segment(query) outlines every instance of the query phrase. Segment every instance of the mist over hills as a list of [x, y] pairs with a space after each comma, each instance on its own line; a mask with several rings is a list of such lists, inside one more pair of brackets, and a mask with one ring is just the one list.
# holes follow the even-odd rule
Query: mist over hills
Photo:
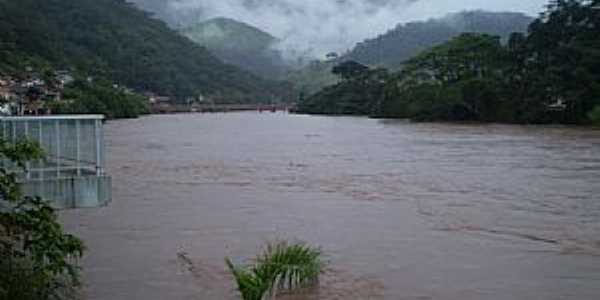
[[420, 52], [429, 48], [443, 43], [465, 32], [485, 33], [499, 36], [505, 39], [513, 32], [525, 32], [528, 26], [534, 19], [522, 13], [492, 12], [479, 11], [465, 11], [460, 13], [450, 14], [438, 19], [400, 24], [393, 29], [374, 38], [357, 43], [353, 49], [340, 55], [337, 59], [326, 61], [315, 61], [302, 70], [291, 74], [289, 80], [295, 82], [298, 87], [306, 93], [310, 94], [317, 91], [323, 87], [337, 82], [337, 78], [330, 73], [332, 67], [340, 62], [352, 60], [371, 66], [383, 67], [394, 70], [399, 68], [403, 62], [416, 55]]
[[393, 69], [397, 68], [407, 59], [435, 45], [440, 44], [462, 33], [468, 32], [477, 33], [485, 33], [499, 36], [505, 41], [512, 32], [526, 32], [529, 25], [534, 19], [522, 13], [474, 11], [467, 11], [448, 15], [438, 19], [432, 19], [421, 22], [412, 22], [398, 25], [386, 33], [359, 43], [348, 53], [337, 60], [354, 60], [364, 64], [381, 66]]
[[179, 29], [179, 32], [199, 45], [207, 48], [216, 56], [227, 63], [235, 65], [265, 78], [275, 79], [279, 79], [290, 69], [288, 64], [283, 59], [279, 50], [274, 49], [274, 45], [278, 42], [278, 39], [267, 33], [257, 28], [241, 22], [227, 18], [217, 18], [198, 23]]
[[[232, 19], [220, 18], [182, 28], [180, 32], [206, 47], [199, 46], [157, 18], [139, 10], [128, 2], [119, 0], [81, 0], [76, 2], [53, 0], [42, 1], [22, 0], [18, 1], [0, 1], [1, 40], [4, 46], [0, 60], [0, 66], [7, 69], [22, 57], [33, 58], [47, 61], [57, 68], [77, 69], [95, 76], [103, 76], [140, 91], [149, 91], [181, 98], [202, 94], [226, 101], [236, 102], [263, 101], [289, 95], [289, 86], [272, 80], [264, 80], [253, 74], [239, 69], [235, 65], [268, 78], [281, 78], [286, 71], [280, 55], [271, 48], [281, 43], [282, 37]], [[479, 12], [460, 14], [436, 21], [415, 22], [400, 26], [376, 38], [367, 40], [336, 60], [355, 59], [369, 64], [395, 68], [401, 62], [422, 49], [443, 42], [464, 30], [474, 30], [501, 35], [523, 30], [528, 17], [517, 14]], [[333, 78], [328, 73], [333, 62], [313, 64], [308, 68], [287, 78], [297, 82], [296, 86], [321, 86]], [[174, 11], [172, 2], [144, 1], [145, 8], [164, 9], [164, 15]], [[378, 8], [393, 4], [388, 1], [366, 1], [361, 7], [377, 15]], [[264, 7], [265, 1], [247, 1], [246, 10]], [[342, 16], [360, 5], [351, 1], [339, 7], [346, 10]], [[299, 7], [290, 10], [292, 24]], [[352, 29], [360, 30], [360, 24], [356, 23]], [[328, 37], [329, 32], [323, 30], [323, 38]], [[287, 7], [285, 0], [277, 7]], [[392, 5], [399, 6], [402, 1]], [[282, 20], [274, 17], [273, 21]]]
[[222, 0], [218, 1], [206, 0], [127, 0], [134, 2], [169, 23], [174, 28], [186, 27], [193, 24], [218, 17], [227, 17], [256, 27], [277, 37], [280, 41], [276, 46], [282, 53], [286, 59], [295, 62], [299, 59], [305, 63], [316, 58], [323, 58], [327, 52], [344, 52], [352, 48], [357, 42], [374, 37], [392, 28], [397, 24], [443, 17], [448, 14], [468, 10], [484, 10], [494, 12], [508, 11], [524, 13], [535, 17], [549, 0], [504, 0], [500, 1], [478, 0], [305, 0]]

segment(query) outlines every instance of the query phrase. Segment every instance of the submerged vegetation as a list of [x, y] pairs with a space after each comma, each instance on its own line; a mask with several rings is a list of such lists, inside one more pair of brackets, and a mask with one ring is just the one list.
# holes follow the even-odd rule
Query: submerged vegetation
[[[355, 114], [429, 121], [439, 120], [526, 123], [545, 123], [588, 124], [599, 120], [597, 108], [600, 104], [600, 11], [600, 1], [554, 0], [548, 6], [546, 11], [530, 25], [528, 34], [513, 33], [505, 44], [499, 36], [476, 33], [465, 33], [443, 44], [425, 51], [403, 63], [400, 71], [386, 75], [385, 71], [369, 68], [359, 68], [355, 71], [361, 75], [343, 76], [340, 82], [302, 100], [299, 104], [299, 113]], [[373, 73], [378, 74], [373, 81]]]
[[239, 292], [244, 300], [261, 300], [267, 297], [276, 295], [278, 291], [292, 291], [298, 288], [307, 287], [318, 283], [318, 279], [322, 269], [322, 263], [320, 259], [321, 251], [301, 243], [295, 243], [280, 242], [268, 244], [264, 252], [257, 257], [253, 264], [244, 266], [235, 266], [230, 259], [226, 257], [226, 264], [233, 275], [238, 287]]
[[[0, 173], [0, 300], [32, 300], [65, 299], [71, 296], [72, 289], [78, 285], [79, 271], [74, 261], [82, 256], [84, 249], [82, 241], [72, 235], [66, 234], [60, 224], [55, 210], [46, 202], [39, 198], [23, 196], [17, 181], [17, 176], [12, 170], [2, 167]], [[37, 145], [27, 142], [20, 142], [12, 145], [0, 139], [0, 158], [12, 161], [14, 165], [23, 170], [26, 162], [43, 158], [42, 150]]]

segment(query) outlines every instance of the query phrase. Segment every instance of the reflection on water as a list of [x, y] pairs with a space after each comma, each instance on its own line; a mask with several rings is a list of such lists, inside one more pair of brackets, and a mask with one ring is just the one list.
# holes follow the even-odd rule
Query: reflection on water
[[106, 209], [64, 212], [66, 226], [82, 235], [91, 250], [84, 263], [89, 299], [235, 299], [230, 277], [224, 270], [223, 257], [245, 258], [253, 256], [266, 239], [295, 238], [322, 246], [330, 263], [319, 290], [302, 293], [300, 299], [598, 299], [600, 288], [600, 131], [581, 128], [488, 125], [416, 124], [400, 121], [299, 116], [280, 114], [235, 113], [155, 116], [134, 120], [110, 122], [107, 127], [109, 171], [114, 177], [114, 203]]

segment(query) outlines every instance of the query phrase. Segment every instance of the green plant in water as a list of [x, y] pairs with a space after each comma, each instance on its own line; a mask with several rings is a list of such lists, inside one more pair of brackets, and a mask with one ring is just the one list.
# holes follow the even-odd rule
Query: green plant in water
[[322, 269], [322, 263], [320, 259], [321, 254], [320, 250], [306, 245], [302, 243], [296, 243], [290, 244], [286, 242], [280, 242], [276, 243], [269, 243], [266, 248], [256, 259], [252, 265], [242, 266], [237, 266], [233, 264], [229, 258], [225, 259], [228, 267], [232, 273], [237, 284], [243, 300], [261, 300], [276, 295], [277, 291], [281, 290], [290, 292], [298, 288], [307, 287], [318, 283], [318, 279]]

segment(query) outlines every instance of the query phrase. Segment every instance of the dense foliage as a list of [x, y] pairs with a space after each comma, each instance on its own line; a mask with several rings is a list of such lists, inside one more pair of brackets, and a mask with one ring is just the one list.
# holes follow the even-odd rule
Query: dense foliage
[[[577, 124], [598, 122], [600, 105], [600, 1], [554, 0], [548, 6], [547, 11], [531, 24], [528, 34], [513, 33], [504, 45], [500, 37], [486, 34], [465, 33], [441, 45], [426, 50], [404, 63], [401, 70], [387, 77], [381, 93], [354, 94], [362, 99], [363, 107], [371, 107], [371, 116], [409, 118], [419, 120], [451, 120], [529, 123], [556, 123]], [[301, 111], [313, 113], [331, 113], [333, 107], [346, 107], [351, 92], [358, 87], [357, 81], [352, 84], [340, 84], [330, 87], [307, 99], [299, 106]], [[381, 86], [380, 81], [374, 81], [358, 90], [377, 90]], [[345, 113], [365, 114], [362, 108]]]
[[109, 118], [134, 118], [149, 112], [146, 99], [140, 95], [129, 92], [118, 87], [113, 86], [107, 82], [88, 82], [84, 80], [79, 80], [68, 85], [65, 89], [63, 97], [64, 101], [56, 102], [52, 108], [53, 112], [59, 114], [102, 114]]
[[229, 258], [226, 258], [226, 264], [233, 275], [241, 295], [244, 300], [255, 300], [272, 299], [271, 296], [275, 296], [278, 291], [291, 291], [317, 283], [320, 274], [322, 270], [322, 263], [320, 259], [321, 251], [301, 243], [297, 243], [277, 242], [279, 243], [268, 244], [264, 252], [257, 257], [254, 264], [247, 266], [237, 266], [233, 264]]
[[[0, 172], [0, 299], [13, 300], [32, 300], [63, 299], [70, 295], [70, 291], [78, 282], [78, 268], [73, 264], [73, 260], [81, 257], [84, 247], [81, 241], [77, 238], [64, 232], [62, 226], [58, 222], [55, 210], [46, 202], [41, 199], [23, 196], [17, 182], [17, 176], [13, 171], [4, 167], [11, 164], [4, 164]], [[26, 142], [20, 142], [12, 145], [0, 139], [0, 158], [12, 162], [20, 171], [25, 171], [25, 162], [42, 158], [43, 154], [39, 146]]]
[[433, 48], [424, 52], [405, 63], [405, 67], [386, 87], [385, 96], [382, 101], [380, 111], [381, 116], [392, 117], [410, 118], [424, 120], [471, 120], [492, 121], [507, 117], [498, 115], [503, 112], [500, 92], [502, 83], [503, 71], [507, 57], [498, 37], [482, 34], [463, 34], [442, 45]]
[[280, 79], [290, 69], [283, 59], [280, 52], [272, 48], [277, 41], [275, 37], [257, 28], [241, 22], [226, 18], [215, 18], [180, 29], [179, 32], [201, 46], [205, 47], [219, 59], [265, 78]]
[[298, 111], [305, 113], [320, 114], [330, 114], [339, 115], [343, 114], [360, 115], [369, 115], [375, 113], [378, 105], [377, 99], [381, 99], [388, 73], [386, 69], [371, 69], [363, 65], [353, 61], [348, 61], [333, 68], [332, 73], [341, 77], [340, 82], [334, 85], [325, 88], [319, 92], [305, 99], [301, 99], [298, 104]]
[[107, 78], [120, 85], [126, 86], [138, 91], [149, 91], [182, 99], [186, 97], [199, 95], [210, 96], [217, 102], [256, 102], [272, 100], [288, 89], [279, 83], [263, 80], [247, 72], [223, 63], [209, 53], [206, 49], [195, 44], [168, 27], [161, 21], [154, 19], [123, 0], [81, 0], [77, 1], [51, 0], [40, 1], [34, 0], [0, 0], [0, 72], [10, 73], [21, 70], [33, 62], [45, 62], [57, 69], [73, 69], [97, 77]]

